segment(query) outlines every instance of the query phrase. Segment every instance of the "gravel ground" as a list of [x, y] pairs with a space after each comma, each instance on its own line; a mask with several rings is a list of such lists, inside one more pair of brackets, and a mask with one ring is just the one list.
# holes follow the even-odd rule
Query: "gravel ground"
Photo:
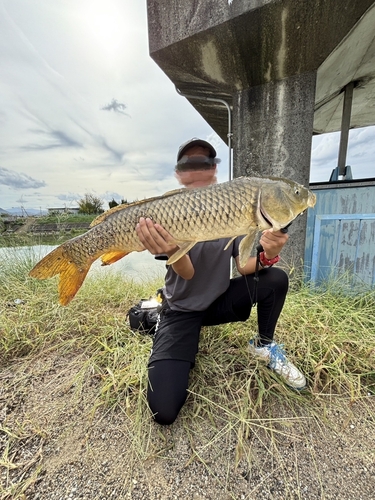
[[242, 431], [221, 421], [214, 423], [202, 417], [193, 418], [189, 401], [176, 423], [166, 428], [158, 426], [149, 418], [145, 404], [143, 409], [144, 430], [141, 435], [128, 416], [129, 406], [125, 402], [109, 409], [107, 404], [94, 408], [97, 401], [98, 383], [94, 376], [82, 387], [77, 387], [74, 378], [84, 360], [78, 353], [75, 357], [63, 358], [52, 355], [26, 366], [16, 362], [0, 371], [0, 499], [78, 500], [143, 499], [147, 500], [196, 499], [229, 500], [275, 499], [312, 500], [316, 499], [375, 500], [375, 398], [371, 396], [355, 402], [331, 396], [325, 404], [317, 400], [316, 416], [304, 415], [300, 409], [293, 410], [279, 401], [268, 402], [262, 410], [265, 418], [272, 418], [272, 424], [255, 422], [250, 433], [243, 435]]

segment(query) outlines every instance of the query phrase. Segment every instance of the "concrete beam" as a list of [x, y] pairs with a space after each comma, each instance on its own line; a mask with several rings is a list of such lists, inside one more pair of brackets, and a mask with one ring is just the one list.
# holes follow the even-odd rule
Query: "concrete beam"
[[[320, 132], [340, 126], [341, 119], [332, 120], [332, 109], [327, 106], [330, 119], [326, 119], [320, 101], [334, 99], [355, 74], [362, 82], [362, 92], [357, 96], [369, 99], [364, 87], [369, 88], [370, 96], [374, 96], [375, 72], [372, 56], [375, 46], [371, 20], [375, 14], [375, 1], [368, 0], [234, 0], [230, 3], [225, 1], [209, 0], [188, 1], [148, 0], [149, 45], [151, 56], [183, 93], [221, 98], [231, 103], [234, 94], [238, 91], [295, 75], [316, 71], [340, 45], [340, 56], [334, 59], [335, 65], [325, 64], [322, 78], [318, 78], [319, 107], [317, 128]], [[226, 142], [226, 112], [219, 107], [195, 100], [191, 103]], [[353, 56], [364, 63], [363, 70], [351, 58], [351, 51], [343, 43], [349, 33]], [[358, 104], [366, 115], [366, 126], [373, 115], [362, 105]], [[355, 126], [361, 126], [354, 107], [352, 116]], [[357, 69], [346, 76], [345, 66]], [[327, 80], [333, 80], [338, 89], [332, 87]], [[353, 30], [360, 23], [361, 30]], [[319, 93], [320, 85], [324, 91]]]

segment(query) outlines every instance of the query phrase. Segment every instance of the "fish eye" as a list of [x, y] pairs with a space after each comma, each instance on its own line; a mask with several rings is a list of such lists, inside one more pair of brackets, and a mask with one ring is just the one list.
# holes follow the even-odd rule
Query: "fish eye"
[[298, 188], [296, 187], [295, 186], [294, 191], [297, 196], [299, 196], [300, 192]]

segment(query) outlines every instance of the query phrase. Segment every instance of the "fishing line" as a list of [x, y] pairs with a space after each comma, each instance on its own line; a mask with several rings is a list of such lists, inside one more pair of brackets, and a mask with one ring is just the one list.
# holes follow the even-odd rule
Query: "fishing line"
[[250, 290], [249, 285], [247, 278], [248, 274], [244, 276], [247, 289], [251, 303], [251, 307], [255, 307], [258, 301], [258, 290], [259, 276], [260, 256], [260, 252], [263, 250], [261, 245], [259, 244], [257, 247], [256, 263], [255, 272], [253, 273], [254, 287], [253, 294]]
[[[263, 246], [259, 243], [256, 248], [257, 252], [256, 259], [256, 265], [253, 280], [254, 278], [254, 290], [252, 295], [246, 278], [246, 284], [251, 302], [252, 302], [252, 307], [255, 307], [258, 301], [258, 289], [259, 279], [260, 257], [260, 253], [264, 251]], [[279, 229], [283, 233], [288, 233], [288, 229], [292, 222], [291, 221], [288, 225], [283, 228]]]

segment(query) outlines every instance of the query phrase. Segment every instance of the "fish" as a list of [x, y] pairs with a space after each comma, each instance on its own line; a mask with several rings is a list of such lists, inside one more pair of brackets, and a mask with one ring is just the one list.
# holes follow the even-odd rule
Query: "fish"
[[88, 231], [65, 242], [53, 250], [37, 263], [29, 273], [31, 277], [43, 280], [59, 275], [58, 293], [60, 303], [65, 306], [69, 304], [80, 288], [93, 262], [101, 257], [102, 265], [110, 265], [134, 251], [139, 252], [145, 250], [136, 233], [136, 226], [141, 217], [148, 218], [164, 227], [173, 237], [173, 244], [180, 248], [168, 259], [167, 264], [171, 265], [188, 252], [196, 243], [221, 238], [231, 238], [225, 248], [238, 236], [244, 236], [239, 245], [239, 257], [241, 268], [245, 265], [250, 255], [257, 233], [266, 229], [277, 231], [287, 227], [294, 219], [308, 208], [315, 206], [316, 196], [309, 189], [289, 179], [273, 177], [239, 177], [229, 181], [193, 189], [180, 188], [155, 197], [116, 206], [105, 212], [94, 219]]

